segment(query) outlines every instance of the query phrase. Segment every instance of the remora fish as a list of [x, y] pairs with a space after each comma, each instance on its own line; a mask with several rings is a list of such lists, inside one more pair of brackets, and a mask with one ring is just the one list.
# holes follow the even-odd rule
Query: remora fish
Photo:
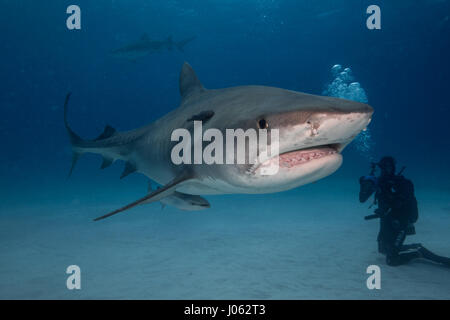
[[183, 52], [185, 46], [196, 38], [195, 36], [186, 39], [175, 43], [170, 35], [166, 40], [161, 41], [157, 40], [151, 40], [147, 34], [143, 34], [138, 41], [120, 48], [114, 50], [110, 53], [113, 57], [125, 59], [133, 61], [153, 53], [159, 52], [164, 49], [173, 50], [174, 45], [179, 51]]
[[[84, 153], [96, 153], [103, 156], [102, 169], [108, 166], [115, 160], [124, 160], [126, 165], [121, 178], [137, 171], [164, 186], [123, 207], [96, 219], [100, 220], [144, 203], [159, 201], [177, 192], [194, 195], [244, 193], [271, 193], [287, 190], [316, 181], [333, 173], [339, 168], [342, 162], [342, 151], [370, 122], [373, 110], [369, 105], [337, 98], [312, 95], [278, 88], [262, 86], [244, 86], [211, 90], [205, 89], [189, 64], [185, 63], [180, 74], [180, 91], [182, 99], [180, 106], [156, 121], [142, 128], [120, 133], [108, 125], [100, 136], [94, 140], [83, 140], [70, 129], [67, 120], [67, 107], [70, 94], [66, 98], [64, 110], [64, 120], [73, 149], [72, 171], [79, 156]], [[279, 171], [274, 175], [263, 175], [261, 169], [274, 158], [262, 163], [255, 161], [245, 164], [187, 164], [175, 165], [171, 159], [171, 151], [176, 142], [171, 142], [171, 135], [174, 130], [180, 128], [192, 129], [192, 120], [203, 120], [203, 129], [216, 128], [224, 134], [226, 129], [257, 129], [261, 127], [279, 130], [279, 155], [275, 155], [279, 162]]]
[[[175, 207], [181, 210], [188, 211], [197, 211], [206, 209], [210, 207], [210, 203], [205, 199], [197, 195], [186, 194], [175, 191], [175, 192], [168, 196], [160, 200], [163, 209], [167, 205]], [[150, 183], [149, 182], [148, 192], [150, 193], [153, 191]], [[141, 203], [145, 204], [146, 202]]]

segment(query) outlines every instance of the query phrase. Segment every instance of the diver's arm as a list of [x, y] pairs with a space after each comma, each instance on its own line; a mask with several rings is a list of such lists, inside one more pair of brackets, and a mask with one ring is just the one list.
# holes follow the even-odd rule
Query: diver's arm
[[360, 184], [359, 201], [362, 203], [366, 202], [371, 195], [376, 191], [377, 185], [377, 179], [376, 177], [372, 175], [367, 175], [369, 176], [361, 176], [359, 180]]

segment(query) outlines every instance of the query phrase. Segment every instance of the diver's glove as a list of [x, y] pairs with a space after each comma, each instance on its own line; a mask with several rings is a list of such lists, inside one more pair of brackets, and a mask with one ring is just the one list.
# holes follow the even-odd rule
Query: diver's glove
[[372, 181], [375, 185], [377, 182], [377, 178], [375, 176], [371, 175], [366, 175], [368, 176], [361, 176], [359, 179], [360, 184], [366, 181]]
[[361, 176], [359, 180], [360, 186], [359, 199], [361, 203], [365, 202], [376, 190], [377, 182], [377, 178], [374, 176], [368, 175], [370, 176]]
[[391, 210], [385, 210], [381, 208], [377, 208], [374, 212], [375, 212], [375, 214], [381, 217], [383, 217], [387, 216], [390, 211]]

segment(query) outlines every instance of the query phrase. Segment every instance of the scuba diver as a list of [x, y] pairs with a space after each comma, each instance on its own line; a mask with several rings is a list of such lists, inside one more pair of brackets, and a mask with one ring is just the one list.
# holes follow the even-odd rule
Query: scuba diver
[[[404, 177], [402, 173], [405, 167], [398, 173], [396, 173], [396, 163], [393, 157], [385, 156], [377, 163], [372, 163], [371, 171], [369, 175], [360, 177], [360, 188], [359, 199], [361, 203], [366, 202], [371, 195], [375, 193], [374, 200], [374, 204], [378, 206], [374, 215], [365, 216], [366, 220], [380, 218], [380, 228], [377, 240], [378, 242], [378, 251], [386, 256], [386, 263], [391, 266], [396, 266], [405, 264], [414, 259], [423, 258], [450, 267], [450, 258], [442, 257], [435, 254], [425, 248], [420, 244], [403, 245], [407, 235], [412, 235], [416, 233], [414, 225], [418, 219], [418, 212], [417, 201], [414, 194], [414, 187], [412, 182]], [[381, 172], [378, 178], [375, 175], [375, 171], [378, 166]]]

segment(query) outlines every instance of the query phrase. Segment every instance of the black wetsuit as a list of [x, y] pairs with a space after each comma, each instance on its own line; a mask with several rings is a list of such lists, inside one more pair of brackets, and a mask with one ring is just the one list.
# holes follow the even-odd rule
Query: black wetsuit
[[379, 252], [386, 255], [386, 261], [388, 265], [395, 266], [404, 264], [416, 258], [424, 258], [450, 267], [450, 258], [437, 255], [426, 249], [420, 244], [415, 244], [403, 245], [407, 235], [415, 234], [414, 224], [418, 218], [418, 211], [417, 202], [414, 193], [414, 187], [411, 181], [400, 175], [393, 174], [389, 175], [385, 174], [377, 178], [371, 172], [371, 175], [360, 177], [360, 183], [361, 187], [359, 197], [360, 202], [365, 202], [375, 191], [375, 203], [379, 204], [375, 215], [366, 216], [366, 219], [380, 218], [380, 230], [378, 236], [378, 248]]
[[379, 178], [377, 182], [376, 200], [378, 204], [378, 208], [376, 212], [380, 217], [380, 230], [378, 236], [378, 246], [379, 252], [386, 255], [387, 264], [394, 266], [404, 264], [415, 258], [422, 257], [418, 251], [406, 252], [403, 244], [407, 235], [416, 233], [413, 225], [416, 221], [418, 216], [416, 199], [414, 195], [414, 188], [412, 182], [399, 175], [384, 175]]

